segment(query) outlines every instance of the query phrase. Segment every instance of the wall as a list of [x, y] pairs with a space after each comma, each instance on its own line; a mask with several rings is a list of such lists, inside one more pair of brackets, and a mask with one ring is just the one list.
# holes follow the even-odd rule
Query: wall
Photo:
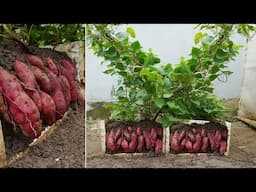
[[[193, 29], [195, 25], [193, 24], [133, 24], [129, 25], [123, 25], [120, 28], [121, 32], [125, 30], [127, 26], [130, 26], [134, 28], [136, 33], [136, 39], [138, 39], [145, 50], [152, 48], [154, 53], [158, 55], [161, 59], [161, 63], [170, 63], [174, 64], [178, 62], [181, 55], [182, 56], [187, 57], [193, 45], [194, 36], [197, 32], [197, 30]], [[94, 56], [92, 50], [86, 49], [87, 59], [87, 101], [106, 101], [111, 100], [111, 90], [113, 86], [116, 82], [117, 78], [106, 75], [102, 73], [106, 68], [105, 66], [99, 64], [101, 59]], [[231, 62], [229, 69], [235, 73], [231, 75], [226, 83], [224, 83], [217, 81], [214, 83], [215, 87], [215, 91], [218, 96], [222, 98], [236, 98], [240, 96], [240, 89], [243, 69], [242, 64], [244, 61], [244, 49], [242, 49], [235, 62]], [[245, 41], [243, 37], [237, 35], [234, 37], [234, 41], [239, 44], [244, 44]]]

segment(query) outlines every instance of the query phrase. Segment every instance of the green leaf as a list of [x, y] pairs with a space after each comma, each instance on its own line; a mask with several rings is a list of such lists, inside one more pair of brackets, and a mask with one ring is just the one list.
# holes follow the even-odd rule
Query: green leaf
[[173, 93], [166, 93], [164, 94], [163, 95], [164, 98], [169, 98], [173, 96]]
[[153, 100], [156, 105], [158, 108], [162, 108], [164, 106], [165, 102], [166, 101], [162, 98], [154, 98]]
[[194, 39], [194, 43], [197, 44], [199, 43], [200, 39], [208, 35], [207, 33], [203, 33], [199, 32], [195, 35]]
[[167, 104], [170, 109], [174, 110], [178, 110], [181, 108], [173, 102], [172, 101], [168, 101]]
[[124, 70], [126, 67], [121, 63], [117, 63], [116, 66], [116, 68], [120, 70]]
[[200, 72], [196, 72], [198, 73], [195, 73], [195, 77], [199, 79], [203, 77], [201, 73]]
[[160, 118], [160, 122], [163, 128], [167, 128], [173, 123], [171, 122], [175, 119], [171, 116], [163, 116]]
[[220, 70], [219, 66], [214, 65], [211, 69], [210, 72], [211, 74], [215, 74]]
[[228, 54], [221, 49], [218, 49], [216, 53], [216, 58], [222, 60], [220, 59], [224, 59], [226, 56]]
[[140, 43], [137, 41], [136, 41], [131, 44], [131, 48], [135, 51], [139, 50], [141, 47]]
[[139, 72], [143, 69], [140, 67], [135, 67], [134, 70], [134, 72]]
[[111, 69], [108, 69], [104, 71], [103, 72], [103, 73], [108, 74], [112, 73], [113, 71], [114, 73], [114, 69], [113, 68], [109, 68]]
[[230, 75], [234, 73], [230, 71], [222, 71], [222, 73], [226, 75]]
[[202, 54], [201, 50], [199, 48], [193, 47], [192, 48], [192, 54], [191, 52], [192, 56], [192, 57], [196, 57], [197, 58], [201, 56]]
[[210, 81], [211, 81], [215, 80], [218, 76], [219, 75], [212, 75], [209, 77]]
[[133, 28], [129, 27], [126, 29], [126, 32], [130, 34], [131, 37], [135, 38], [136, 34], [135, 36], [135, 32]]

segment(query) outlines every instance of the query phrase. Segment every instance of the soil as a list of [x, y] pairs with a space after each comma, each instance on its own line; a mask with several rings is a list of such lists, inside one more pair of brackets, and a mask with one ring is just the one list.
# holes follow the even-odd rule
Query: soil
[[[84, 107], [81, 107], [76, 110], [71, 110], [68, 116], [56, 130], [48, 137], [41, 143], [32, 147], [28, 155], [10, 165], [9, 167], [14, 168], [85, 168], [85, 112]], [[16, 138], [12, 140], [16, 142], [18, 141]], [[18, 148], [17, 144], [11, 146], [15, 146]]]
[[[90, 168], [247, 168], [256, 167], [256, 130], [250, 127], [244, 123], [237, 120], [235, 117], [237, 113], [239, 99], [230, 99], [225, 101], [225, 104], [230, 110], [227, 117], [223, 118], [223, 120], [227, 120], [231, 122], [231, 132], [229, 156], [221, 156], [217, 154], [173, 154], [158, 156], [153, 155], [155, 154], [145, 154], [137, 155], [127, 154], [124, 156], [120, 156], [120, 154], [110, 155], [111, 154], [100, 155], [102, 150], [101, 147], [99, 124], [100, 119], [107, 119], [107, 115], [109, 112], [100, 105], [93, 109], [87, 112], [87, 123], [86, 127], [87, 131], [87, 167]], [[106, 114], [103, 118], [100, 114]]]

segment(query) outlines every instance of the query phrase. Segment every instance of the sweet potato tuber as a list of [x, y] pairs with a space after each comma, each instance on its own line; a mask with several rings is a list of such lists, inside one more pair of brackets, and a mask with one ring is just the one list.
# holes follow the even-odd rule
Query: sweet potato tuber
[[212, 134], [211, 133], [207, 133], [210, 145], [212, 153], [213, 152], [216, 150], [216, 145]]
[[122, 148], [124, 152], [129, 152], [129, 147], [128, 143], [126, 139], [123, 139], [121, 145]]
[[137, 136], [135, 132], [132, 132], [132, 139], [130, 143], [129, 144], [129, 152], [135, 152], [137, 145]]
[[197, 132], [196, 128], [192, 128], [192, 133], [195, 135]]
[[122, 134], [122, 128], [119, 127], [116, 132], [115, 134], [115, 138], [116, 140], [120, 138]]
[[52, 89], [51, 82], [49, 78], [40, 68], [33, 66], [31, 66], [31, 69], [36, 79], [36, 80], [40, 87], [40, 89], [49, 94], [51, 93]]
[[117, 151], [121, 149], [121, 144], [123, 140], [121, 137], [117, 140], [116, 147], [116, 149]]
[[37, 56], [29, 54], [27, 54], [27, 57], [31, 65], [33, 65], [39, 67], [40, 69], [44, 69], [44, 64], [42, 60]]
[[54, 102], [51, 96], [46, 93], [42, 91], [40, 93], [42, 104], [42, 114], [41, 112], [43, 120], [43, 121], [47, 123], [48, 125], [52, 125], [56, 120], [56, 107]]
[[155, 153], [158, 154], [162, 153], [162, 140], [158, 139], [156, 140], [155, 149]]
[[156, 128], [151, 128], [150, 138], [151, 140], [151, 144], [153, 148], [155, 144], [157, 139], [157, 133]]
[[223, 140], [221, 140], [220, 145], [219, 153], [222, 155], [226, 152], [227, 148], [227, 142]]
[[203, 137], [201, 151], [203, 152], [207, 152], [208, 147], [209, 143], [208, 137], [204, 136], [206, 137]]
[[127, 129], [129, 133], [132, 133], [133, 130], [131, 126], [127, 126], [129, 127]]
[[179, 138], [179, 134], [177, 129], [174, 133], [174, 134], [171, 141], [171, 149], [176, 153], [178, 153], [180, 151]]
[[51, 96], [56, 106], [56, 118], [58, 119], [62, 118], [66, 111], [67, 111], [67, 107], [63, 93], [61, 90], [57, 90], [53, 92]]
[[206, 131], [204, 127], [201, 131], [201, 135], [202, 137], [206, 137]]
[[62, 92], [63, 92], [66, 103], [66, 104], [68, 107], [71, 101], [71, 98], [70, 87], [69, 83], [65, 76], [61, 75], [59, 77], [58, 75], [59, 84], [60, 82]]
[[151, 144], [150, 135], [147, 131], [143, 130], [143, 135], [145, 139], [146, 147], [147, 150], [150, 150], [152, 145]]
[[193, 152], [193, 149], [192, 142], [189, 140], [188, 139], [185, 145], [186, 148], [188, 152], [191, 152], [189, 153]]
[[191, 142], [194, 143], [196, 140], [194, 135], [191, 130], [190, 132], [189, 130], [188, 135], [188, 136]]
[[220, 130], [216, 130], [214, 138], [216, 144], [216, 148], [219, 148], [220, 143], [222, 135], [221, 137], [221, 133]]
[[227, 139], [227, 130], [222, 130], [221, 133], [222, 137], [224, 140]]
[[142, 152], [144, 145], [144, 139], [143, 135], [139, 135], [138, 138], [138, 145], [136, 151], [138, 152]]
[[182, 141], [186, 134], [186, 131], [184, 130], [182, 130], [180, 134], [179, 135], [179, 136], [178, 140], [181, 141]]
[[58, 69], [56, 65], [53, 60], [49, 57], [46, 57], [46, 62], [47, 60], [48, 67], [51, 71], [57, 75], [58, 75]]
[[136, 134], [139, 135], [137, 136], [142, 135], [142, 131], [141, 127], [137, 127], [136, 130]]
[[67, 60], [63, 59], [65, 60], [62, 60], [64, 68], [68, 71], [69, 71], [73, 78], [74, 80], [76, 77], [77, 73], [75, 69], [74, 65]]
[[1, 89], [0, 91], [0, 112], [2, 115], [2, 116], [6, 122], [11, 123], [12, 123], [12, 122], [9, 112], [7, 105], [1, 92]]
[[201, 136], [199, 132], [196, 136], [196, 141], [193, 145], [193, 152], [198, 153], [200, 151], [201, 145], [201, 139], [202, 141]]
[[180, 147], [180, 151], [184, 150], [187, 140], [185, 137], [181, 142]]
[[107, 142], [107, 148], [112, 152], [114, 152], [116, 148], [115, 145], [115, 140], [113, 136], [109, 136]]
[[123, 132], [123, 136], [124, 135], [126, 140], [129, 142], [131, 141], [131, 137], [130, 133], [126, 130]]
[[113, 129], [111, 129], [109, 133], [109, 137], [115, 137], [115, 133]]

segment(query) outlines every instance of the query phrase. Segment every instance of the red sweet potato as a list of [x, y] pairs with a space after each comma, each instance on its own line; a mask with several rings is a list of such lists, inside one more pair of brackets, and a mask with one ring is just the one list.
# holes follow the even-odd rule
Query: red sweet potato
[[151, 128], [151, 129], [150, 137], [152, 146], [153, 148], [155, 144], [157, 139], [157, 133], [156, 128]]
[[164, 138], [163, 137], [163, 128], [159, 127], [157, 129], [157, 137], [160, 139]]
[[65, 60], [62, 60], [63, 65], [66, 70], [69, 71], [73, 78], [74, 80], [76, 77], [77, 73], [74, 65], [67, 60], [63, 59]]
[[197, 132], [196, 128], [192, 128], [192, 133], [195, 135]]
[[113, 129], [111, 129], [109, 133], [109, 137], [115, 137], [115, 133]]
[[212, 134], [211, 133], [207, 133], [210, 145], [212, 153], [213, 152], [216, 150], [216, 145]]
[[107, 142], [107, 148], [110, 150], [108, 151], [115, 152], [116, 146], [115, 145], [115, 141], [114, 137], [110, 136], [109, 135]]
[[58, 76], [51, 71], [50, 70], [46, 70], [46, 73], [51, 83], [52, 91], [53, 92], [56, 90], [61, 90], [61, 85], [58, 79]]
[[116, 149], [117, 151], [121, 149], [121, 145], [123, 140], [121, 137], [117, 140], [116, 147]]
[[138, 152], [142, 152], [144, 145], [144, 139], [143, 135], [139, 135], [138, 138], [138, 145], [136, 151]]
[[156, 140], [155, 149], [155, 153], [158, 154], [162, 153], [162, 140], [158, 139]]
[[179, 143], [178, 138], [173, 136], [171, 143], [171, 149], [176, 153], [178, 153], [180, 151], [180, 147]]
[[186, 131], [184, 130], [183, 129], [179, 135], [178, 141], [182, 141], [186, 134]]
[[63, 117], [63, 116], [67, 110], [67, 106], [65, 100], [63, 92], [61, 90], [57, 90], [53, 92], [51, 96], [56, 106], [56, 116], [57, 120]]
[[137, 145], [137, 136], [135, 132], [132, 132], [132, 139], [130, 143], [129, 144], [129, 152], [135, 152]]
[[189, 140], [188, 139], [185, 145], [186, 148], [188, 152], [191, 152], [189, 153], [193, 152], [193, 149], [192, 142]]
[[122, 128], [118, 128], [115, 134], [115, 138], [116, 140], [120, 138], [122, 134]]
[[201, 131], [201, 135], [202, 137], [206, 137], [206, 131], [204, 127]]
[[137, 127], [136, 130], [136, 134], [139, 135], [137, 136], [142, 135], [142, 131], [141, 127]]
[[227, 147], [227, 142], [223, 140], [220, 142], [220, 146], [219, 153], [222, 155], [224, 155], [225, 151], [226, 153]]
[[134, 136], [135, 137], [136, 136], [137, 138], [137, 135], [135, 131], [132, 131], [131, 136], [132, 140]]
[[33, 65], [39, 67], [40, 69], [44, 69], [44, 64], [42, 60], [37, 56], [29, 54], [27, 54], [27, 57], [31, 65]]
[[221, 133], [222, 137], [224, 140], [227, 139], [227, 130], [222, 130]]
[[194, 135], [191, 130], [190, 132], [189, 130], [188, 135], [188, 136], [191, 142], [194, 143], [196, 140]]
[[69, 83], [65, 76], [61, 75], [59, 77], [58, 75], [59, 84], [60, 82], [62, 92], [63, 92], [66, 103], [66, 104], [68, 107], [71, 101], [71, 98], [70, 87]]
[[36, 89], [34, 90], [26, 90], [26, 92], [34, 102], [36, 105], [40, 113], [42, 110], [42, 102], [41, 97], [38, 91]]
[[124, 135], [126, 140], [129, 142], [131, 141], [131, 137], [130, 133], [126, 130], [123, 132], [123, 136]]
[[202, 141], [201, 136], [199, 132], [196, 136], [196, 141], [193, 145], [193, 152], [198, 153], [200, 151], [201, 145], [201, 139]]
[[48, 67], [51, 71], [57, 75], [58, 75], [58, 69], [56, 65], [53, 60], [49, 57], [44, 58], [46, 59], [48, 66]]
[[216, 144], [216, 148], [219, 148], [220, 143], [222, 135], [221, 137], [221, 133], [220, 130], [216, 130], [214, 138]]
[[150, 135], [147, 131], [143, 130], [143, 135], [145, 139], [146, 147], [147, 150], [150, 150], [152, 145], [151, 144]]
[[60, 66], [60, 71], [62, 75], [66, 77], [69, 82], [70, 86], [71, 97], [71, 101], [76, 101], [78, 98], [79, 87], [77, 83], [72, 77], [70, 74], [65, 68], [61, 67]]
[[31, 69], [36, 79], [36, 80], [40, 87], [40, 89], [49, 94], [51, 93], [52, 89], [52, 87], [51, 82], [49, 78], [40, 68], [33, 66], [31, 66]]
[[20, 61], [17, 60], [13, 62], [13, 66], [16, 73], [19, 79], [23, 82], [26, 87], [31, 88], [36, 88], [37, 86], [36, 79], [32, 71], [29, 67], [29, 66]]
[[12, 123], [12, 122], [9, 112], [7, 105], [1, 92], [1, 89], [0, 91], [0, 112], [2, 115], [2, 116], [6, 122], [11, 123]]
[[129, 152], [129, 147], [128, 143], [126, 139], [122, 139], [124, 140], [122, 141], [121, 146], [124, 152]]
[[180, 151], [184, 150], [187, 140], [185, 137], [181, 142], [180, 147]]
[[50, 125], [52, 125], [55, 121], [56, 123], [56, 107], [54, 102], [51, 96], [46, 93], [42, 91], [40, 93], [42, 104], [42, 114], [41, 112], [43, 120], [43, 121]]
[[22, 86], [21, 85], [18, 81], [16, 77], [12, 74], [10, 73], [6, 70], [1, 67], [0, 68], [0, 86], [2, 90], [3, 95], [6, 97], [11, 98], [9, 99], [14, 100], [19, 94], [22, 90]]
[[201, 151], [203, 152], [207, 152], [208, 147], [209, 143], [208, 137], [204, 136], [206, 137], [203, 137]]
[[131, 126], [127, 126], [129, 127], [127, 129], [129, 133], [132, 133], [133, 130]]

